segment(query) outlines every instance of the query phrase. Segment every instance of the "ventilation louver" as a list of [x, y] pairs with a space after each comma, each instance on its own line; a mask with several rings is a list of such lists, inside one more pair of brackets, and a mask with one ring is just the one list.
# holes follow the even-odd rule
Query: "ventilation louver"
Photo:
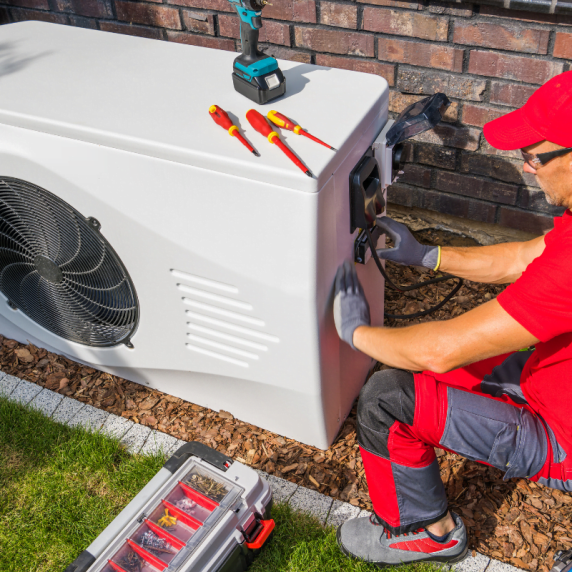
[[49, 331], [67, 340], [95, 347], [108, 347], [123, 343], [128, 344], [137, 325], [139, 311], [135, 289], [126, 269], [112, 248], [99, 231], [99, 223], [94, 219], [87, 219], [71, 206], [48, 191], [22, 180], [0, 176], [0, 290], [8, 299], [10, 304]]

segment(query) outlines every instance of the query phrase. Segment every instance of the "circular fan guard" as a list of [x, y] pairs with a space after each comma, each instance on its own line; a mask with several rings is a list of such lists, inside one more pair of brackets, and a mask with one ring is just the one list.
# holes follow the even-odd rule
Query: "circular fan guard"
[[138, 323], [139, 311], [136, 291], [126, 269], [113, 249], [99, 232], [99, 223], [94, 219], [87, 219], [67, 203], [44, 189], [19, 179], [0, 177], [0, 290], [8, 299], [12, 307], [16, 307], [41, 326], [64, 339], [94, 347], [108, 347], [123, 343], [128, 345]]

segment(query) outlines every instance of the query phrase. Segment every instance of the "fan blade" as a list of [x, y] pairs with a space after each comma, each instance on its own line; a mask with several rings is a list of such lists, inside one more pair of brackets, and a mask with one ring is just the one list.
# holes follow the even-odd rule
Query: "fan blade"
[[4, 267], [0, 273], [0, 289], [8, 299], [15, 303], [17, 306], [22, 307], [22, 300], [20, 294], [20, 285], [29, 274], [37, 273], [33, 264], [24, 262], [15, 262]]

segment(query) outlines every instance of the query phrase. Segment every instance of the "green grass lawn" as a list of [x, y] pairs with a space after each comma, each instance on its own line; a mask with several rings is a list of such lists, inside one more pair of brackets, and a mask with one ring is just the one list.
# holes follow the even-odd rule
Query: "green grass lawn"
[[[76, 428], [72, 429], [49, 420], [39, 413], [0, 398], [0, 571], [5, 572], [60, 572], [84, 550], [161, 467], [165, 460], [161, 457], [131, 456], [120, 447], [117, 441]], [[251, 568], [252, 572], [285, 572], [374, 571], [378, 568], [347, 559], [337, 549], [334, 529], [322, 527], [313, 517], [293, 512], [288, 505], [276, 505], [273, 514], [276, 524], [275, 534]], [[435, 569], [429, 565], [400, 567], [400, 572], [429, 572]]]

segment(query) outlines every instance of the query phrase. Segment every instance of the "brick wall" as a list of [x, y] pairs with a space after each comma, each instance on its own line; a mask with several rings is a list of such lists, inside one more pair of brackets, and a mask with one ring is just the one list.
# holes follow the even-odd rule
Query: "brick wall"
[[[390, 109], [394, 114], [423, 96], [442, 90], [453, 102], [442, 125], [435, 130], [419, 136], [413, 145], [412, 161], [389, 193], [390, 201], [536, 233], [545, 231], [552, 226], [551, 217], [562, 211], [547, 204], [533, 177], [523, 174], [518, 152], [498, 152], [490, 147], [481, 135], [482, 124], [523, 104], [536, 87], [558, 73], [571, 69], [572, 47], [572, 16], [509, 10], [489, 4], [448, 3], [437, 0], [276, 0], [264, 9], [261, 40], [268, 53], [280, 58], [382, 75], [391, 86]], [[238, 19], [227, 0], [0, 0], [0, 23], [35, 19], [233, 51], [240, 49]]]

